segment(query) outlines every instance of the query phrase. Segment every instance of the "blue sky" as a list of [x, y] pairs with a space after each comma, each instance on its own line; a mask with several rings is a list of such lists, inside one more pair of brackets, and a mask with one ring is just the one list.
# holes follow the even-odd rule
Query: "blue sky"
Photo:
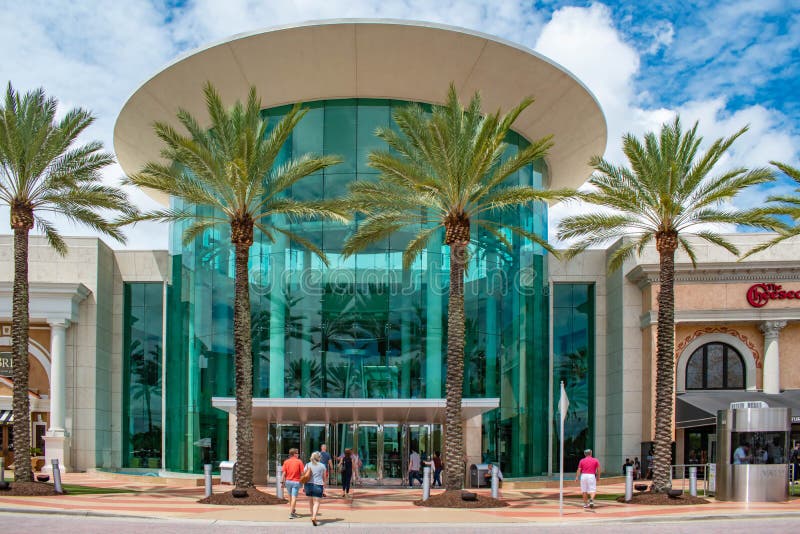
[[[24, 2], [5, 1], [0, 16], [0, 81], [10, 80], [20, 91], [42, 86], [66, 107], [81, 106], [92, 109], [99, 118], [86, 137], [103, 140], [110, 149], [114, 122], [125, 100], [139, 85], [180, 54], [234, 34], [281, 24], [328, 18], [381, 17], [439, 22], [489, 33], [539, 51], [572, 71], [595, 93], [607, 117], [609, 130], [607, 158], [621, 162], [620, 137], [625, 131], [640, 135], [680, 113], [686, 124], [699, 120], [701, 131], [709, 142], [749, 124], [751, 130], [737, 142], [722, 166], [762, 166], [775, 159], [798, 165], [800, 154], [800, 2], [789, 0], [732, 0], [717, 2], [663, 1], [578, 2], [562, 1], [346, 0], [208, 0], [176, 1], [166, 0], [94, 1], [28, 0]], [[166, 234], [141, 225], [129, 232], [131, 248], [166, 248]], [[784, 180], [736, 202], [742, 205], [761, 203], [767, 194], [791, 191], [791, 184]], [[86, 230], [57, 221], [65, 234], [87, 234]], [[151, 200], [134, 190], [131, 197], [144, 208], [152, 206]], [[122, 172], [116, 165], [106, 172], [108, 182], [117, 181]], [[551, 210], [551, 231], [563, 213], [558, 206]], [[0, 233], [8, 232], [7, 222], [0, 222]], [[0, 221], [7, 221], [7, 211], [0, 210]]]

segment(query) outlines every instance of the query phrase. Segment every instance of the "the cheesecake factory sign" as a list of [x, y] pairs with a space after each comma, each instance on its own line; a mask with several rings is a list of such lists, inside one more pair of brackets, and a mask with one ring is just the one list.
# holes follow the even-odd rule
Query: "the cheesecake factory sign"
[[11, 377], [13, 374], [13, 361], [12, 354], [8, 352], [0, 352], [0, 376]]
[[781, 285], [770, 283], [759, 283], [751, 286], [747, 291], [746, 298], [750, 305], [757, 308], [764, 307], [770, 300], [791, 300], [795, 299], [800, 300], [800, 290], [784, 290]]

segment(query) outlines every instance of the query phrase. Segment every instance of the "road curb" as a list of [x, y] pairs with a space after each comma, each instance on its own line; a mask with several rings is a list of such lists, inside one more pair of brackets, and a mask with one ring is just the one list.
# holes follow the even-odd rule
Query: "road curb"
[[[730, 512], [715, 514], [663, 516], [665, 515], [649, 516], [601, 518], [572, 521], [557, 517], [537, 520], [507, 521], [500, 523], [465, 523], [473, 526], [502, 528], [506, 527], [532, 525], [564, 526], [645, 523], [701, 522], [711, 520], [743, 520], [769, 517], [775, 519], [800, 517], [800, 512], [785, 511], [781, 512], [764, 511], [736, 513]], [[35, 509], [16, 507], [0, 507], [0, 513], [50, 515], [59, 515], [77, 517], [112, 518], [149, 521], [177, 521], [204, 524], [218, 524], [268, 526], [274, 527], [296, 525], [296, 522], [280, 521], [261, 521], [220, 519], [209, 517], [201, 519], [171, 516], [136, 515], [88, 510]], [[396, 526], [434, 527], [444, 525], [457, 526], [462, 523], [414, 523], [410, 522], [392, 523], [373, 523], [348, 521], [337, 523], [337, 527], [353, 526], [361, 528], [373, 527], [378, 528]]]

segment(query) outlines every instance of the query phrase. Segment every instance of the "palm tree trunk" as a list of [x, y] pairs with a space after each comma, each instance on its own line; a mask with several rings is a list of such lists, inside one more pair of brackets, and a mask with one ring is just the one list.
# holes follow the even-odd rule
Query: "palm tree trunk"
[[660, 256], [660, 284], [658, 300], [657, 349], [655, 434], [653, 486], [653, 492], [665, 492], [671, 488], [671, 455], [674, 385], [674, 255], [677, 245], [677, 235], [668, 234], [657, 237], [657, 246]]
[[16, 481], [28, 482], [33, 480], [30, 450], [31, 445], [30, 426], [30, 408], [28, 388], [29, 384], [29, 363], [28, 354], [29, 332], [29, 293], [28, 270], [28, 244], [29, 227], [14, 227], [14, 277], [12, 303], [12, 348], [14, 360], [13, 370], [14, 454], [14, 475]]
[[447, 464], [445, 486], [446, 490], [460, 490], [463, 486], [465, 466], [463, 460], [464, 456], [462, 415], [461, 410], [463, 386], [465, 318], [464, 313], [464, 291], [463, 280], [467, 247], [461, 242], [452, 242], [450, 246], [450, 285], [449, 289], [446, 382], [445, 443], [446, 460]]
[[234, 331], [235, 382], [236, 394], [236, 477], [235, 484], [237, 488], [248, 488], [253, 486], [253, 451], [252, 402], [252, 372], [249, 283], [248, 276], [249, 243], [235, 243], [235, 266]]

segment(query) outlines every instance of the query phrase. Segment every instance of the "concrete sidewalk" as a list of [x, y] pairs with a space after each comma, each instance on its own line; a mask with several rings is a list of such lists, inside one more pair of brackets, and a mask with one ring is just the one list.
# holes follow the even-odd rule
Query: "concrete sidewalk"
[[[638, 521], [700, 519], [751, 516], [800, 516], [800, 498], [783, 503], [766, 503], [750, 504], [719, 502], [694, 506], [652, 506], [628, 505], [612, 501], [598, 500], [593, 510], [584, 510], [578, 492], [573, 488], [565, 489], [564, 515], [559, 514], [558, 489], [516, 490], [501, 491], [501, 497], [511, 503], [509, 507], [496, 509], [438, 509], [413, 506], [413, 501], [421, 497], [421, 489], [374, 487], [355, 489], [354, 498], [346, 500], [339, 497], [338, 488], [328, 488], [329, 497], [323, 500], [321, 511], [326, 522], [362, 524], [400, 524], [407, 523], [485, 525], [503, 523], [590, 523], [610, 521]], [[77, 515], [91, 515], [281, 523], [288, 523], [288, 506], [220, 506], [202, 505], [197, 502], [203, 495], [203, 488], [166, 486], [146, 477], [131, 477], [124, 480], [106, 478], [98, 474], [69, 473], [63, 477], [64, 483], [129, 489], [133, 493], [121, 494], [73, 495], [46, 497], [7, 497], [0, 494], [0, 512], [51, 513]], [[291, 523], [308, 521], [308, 500], [300, 494], [297, 510], [302, 516]], [[608, 484], [599, 486], [599, 493], [624, 493], [624, 484]], [[216, 485], [214, 492], [226, 492], [231, 487]], [[263, 491], [274, 492], [274, 488], [260, 487]], [[478, 490], [485, 495], [489, 490]]]

